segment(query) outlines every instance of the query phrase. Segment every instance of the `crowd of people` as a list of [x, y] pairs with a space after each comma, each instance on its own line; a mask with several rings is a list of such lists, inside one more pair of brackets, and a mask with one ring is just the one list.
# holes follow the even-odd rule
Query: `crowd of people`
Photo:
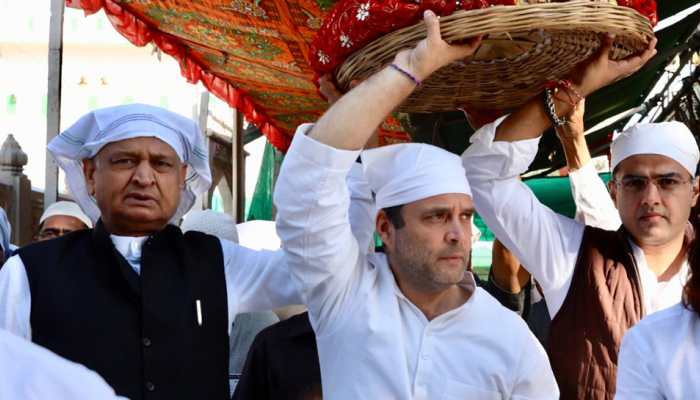
[[[695, 241], [692, 212], [700, 192], [697, 174], [700, 151], [691, 130], [679, 122], [638, 124], [620, 134], [611, 144], [612, 178], [607, 188], [594, 169], [585, 140], [583, 121], [586, 96], [639, 70], [656, 52], [654, 39], [644, 52], [619, 61], [610, 61], [611, 39], [569, 77], [506, 116], [477, 124], [469, 147], [460, 157], [433, 145], [412, 143], [376, 146], [375, 129], [428, 77], [443, 66], [472, 55], [482, 38], [452, 45], [441, 39], [438, 17], [428, 10], [424, 16], [428, 38], [396, 55], [394, 62], [340, 96], [322, 80], [332, 106], [316, 123], [299, 126], [282, 166], [274, 193], [276, 232], [268, 233], [272, 249], [251, 249], [238, 244], [242, 232], [231, 217], [211, 211], [187, 211], [212, 182], [207, 151], [196, 122], [157, 107], [133, 104], [92, 111], [50, 142], [48, 148], [65, 174], [74, 202], [60, 201], [46, 209], [33, 244], [18, 249], [10, 245], [10, 226], [4, 213], [0, 213], [0, 242], [4, 264], [0, 270], [0, 399], [8, 399], [552, 399], [700, 399], [700, 381], [692, 377], [700, 360], [700, 244]], [[565, 150], [577, 218], [561, 216], [542, 204], [520, 179], [535, 158], [541, 136], [553, 126]], [[489, 278], [481, 280], [472, 271], [473, 216], [477, 211], [496, 236]]]

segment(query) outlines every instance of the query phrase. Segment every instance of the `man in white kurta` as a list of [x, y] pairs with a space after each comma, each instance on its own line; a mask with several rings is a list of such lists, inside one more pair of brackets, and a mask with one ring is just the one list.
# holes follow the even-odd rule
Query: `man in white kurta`
[[[211, 180], [207, 157], [200, 131], [194, 122], [171, 112], [152, 106], [135, 104], [96, 111], [85, 116], [71, 128], [57, 137], [49, 146], [60, 165], [66, 172], [71, 190], [85, 213], [95, 222], [102, 216], [93, 196], [89, 194], [81, 167], [82, 159], [92, 157], [103, 147], [112, 142], [142, 137], [155, 137], [168, 143], [188, 167], [187, 182], [183, 189], [179, 207], [172, 219], [173, 224], [192, 207], [194, 197], [207, 189]], [[300, 301], [295, 288], [290, 284], [283, 253], [265, 250], [257, 251], [248, 249], [228, 240], [220, 239], [223, 256], [223, 267], [226, 279], [229, 328], [237, 313], [271, 309]], [[25, 338], [31, 339], [30, 313], [31, 295], [23, 261], [16, 255], [9, 259], [0, 271], [0, 327]], [[115, 248], [138, 275], [141, 269], [141, 248], [150, 235], [130, 236], [111, 234], [110, 238]], [[115, 134], [99, 130], [123, 120], [128, 122], [114, 128]], [[74, 137], [82, 138], [82, 144], [75, 145]], [[98, 121], [91, 126], [87, 121], [93, 119]], [[135, 116], [146, 115], [144, 119], [138, 120]]]
[[[365, 151], [361, 156], [366, 178], [376, 196], [377, 226], [389, 255], [364, 251], [352, 234], [348, 220], [349, 197], [344, 181], [363, 144], [387, 114], [415, 88], [404, 73], [387, 67], [344, 96], [313, 126], [301, 126], [284, 161], [275, 192], [279, 233], [288, 256], [288, 264], [308, 306], [310, 319], [317, 337], [324, 399], [497, 399], [556, 399], [559, 394], [543, 350], [521, 319], [503, 307], [476, 285], [466, 266], [471, 240], [471, 202], [468, 185], [456, 156], [429, 145], [405, 144]], [[423, 62], [408, 67], [405, 51], [395, 59], [400, 68], [414, 68], [411, 73], [424, 77], [447, 62], [469, 55], [476, 46], [450, 47], [440, 39], [438, 21], [433, 13], [425, 13], [430, 37], [411, 52]], [[439, 235], [430, 235], [432, 252], [421, 245], [404, 247], [400, 244], [402, 232], [426, 229]], [[389, 221], [387, 208], [403, 207], [399, 214], [407, 217], [404, 227]], [[411, 251], [420, 247], [427, 252], [413, 255], [430, 262], [409, 268]], [[431, 204], [430, 213], [417, 222], [410, 211]]]
[[[463, 154], [463, 162], [473, 189], [476, 208], [498, 239], [511, 249], [541, 285], [553, 323], [548, 348], [552, 364], [564, 398], [611, 398], [614, 393], [618, 351], [623, 333], [643, 316], [672, 306], [680, 300], [688, 269], [686, 260], [688, 216], [697, 199], [697, 181], [694, 177], [700, 155], [692, 133], [681, 123], [640, 124], [620, 134], [611, 145], [613, 176], [610, 187], [624, 226], [617, 232], [596, 229], [557, 214], [540, 203], [518, 177], [527, 170], [536, 155], [540, 136], [555, 120], [548, 113], [566, 114], [568, 106], [562, 102], [557, 103], [554, 111], [545, 109], [541, 98], [531, 101], [514, 113], [482, 128], [471, 139], [471, 145]], [[653, 40], [643, 54], [619, 62], [609, 61], [610, 40], [582, 74], [572, 78], [577, 91], [585, 96], [614, 81], [635, 71], [655, 54]], [[555, 333], [554, 323], [560, 327]]]
[[[471, 139], [472, 144], [463, 155], [463, 162], [474, 191], [477, 209], [497, 238], [513, 251], [542, 287], [550, 314], [554, 318], [567, 295], [586, 224], [571, 219], [558, 214], [540, 203], [529, 188], [517, 178], [528, 169], [537, 152], [539, 138], [512, 142], [494, 140], [497, 129], [505, 117], [482, 128]], [[677, 273], [661, 281], [647, 265], [644, 253], [634, 241], [630, 241], [640, 273], [645, 297], [645, 310], [650, 313], [672, 306], [680, 300], [682, 289], [688, 274], [688, 262], [682, 262]], [[652, 130], [649, 135], [663, 136], [665, 130], [661, 128]], [[648, 147], [656, 146], [661, 153], [669, 146], [659, 142]], [[664, 129], [688, 129], [681, 126], [669, 126]]]

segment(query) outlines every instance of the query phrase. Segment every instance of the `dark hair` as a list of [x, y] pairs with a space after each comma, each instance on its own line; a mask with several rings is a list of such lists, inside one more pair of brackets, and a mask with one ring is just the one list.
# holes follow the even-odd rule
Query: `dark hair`
[[[687, 308], [691, 309], [700, 315], [700, 240], [696, 234], [696, 238], [692, 242], [688, 259], [690, 268], [690, 276], [684, 288], [683, 304]], [[692, 221], [696, 232], [700, 229], [700, 224], [696, 221]]]
[[392, 225], [397, 229], [402, 229], [405, 225], [405, 221], [403, 217], [401, 211], [404, 205], [395, 206], [384, 208], [383, 210], [387, 216]]

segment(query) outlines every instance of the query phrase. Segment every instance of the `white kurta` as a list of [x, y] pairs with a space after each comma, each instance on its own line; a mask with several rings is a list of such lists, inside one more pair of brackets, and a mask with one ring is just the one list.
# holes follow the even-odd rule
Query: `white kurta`
[[627, 332], [624, 337], [619, 356], [616, 400], [675, 400], [700, 399], [700, 379], [698, 379], [698, 368], [700, 364], [700, 318], [697, 313], [679, 304], [645, 318]]
[[[518, 177], [527, 170], [537, 154], [539, 138], [514, 142], [494, 141], [496, 128], [503, 121], [503, 117], [493, 123], [484, 126], [471, 137], [471, 145], [461, 157], [472, 189], [474, 202], [478, 212], [498, 239], [518, 257], [521, 262], [539, 283], [543, 290], [550, 315], [554, 318], [561, 307], [569, 290], [583, 235], [585, 225], [557, 213], [540, 203], [533, 193]], [[631, 243], [640, 272], [646, 313], [649, 314], [681, 301], [682, 287], [687, 277], [688, 266], [686, 261], [677, 276], [667, 282], [659, 283], [647, 265], [643, 252]]]
[[401, 293], [383, 253], [366, 254], [353, 236], [348, 219], [349, 194], [343, 180], [360, 152], [335, 149], [306, 137], [306, 125], [298, 131], [283, 164], [275, 193], [275, 201], [278, 211], [278, 232], [288, 256], [288, 264], [304, 298], [317, 339], [324, 397], [330, 399], [557, 399], [558, 390], [545, 353], [522, 319], [499, 304], [483, 290], [474, 287], [473, 277], [469, 275], [465, 285], [474, 292], [465, 304], [430, 321]]
[[81, 365], [66, 360], [48, 350], [0, 329], [0, 399], [7, 400], [65, 400], [88, 399], [94, 400], [113, 399], [124, 399], [116, 396], [112, 389], [100, 376]]

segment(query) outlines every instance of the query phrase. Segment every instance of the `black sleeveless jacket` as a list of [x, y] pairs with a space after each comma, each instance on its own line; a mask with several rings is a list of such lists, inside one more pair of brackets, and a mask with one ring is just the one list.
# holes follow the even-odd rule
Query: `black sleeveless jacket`
[[[228, 374], [228, 313], [222, 249], [218, 239], [198, 232], [189, 232], [183, 235], [177, 227], [171, 225], [147, 239], [143, 246], [140, 275], [136, 273], [116, 249], [100, 220], [94, 230], [85, 230], [25, 247], [18, 252], [26, 268], [31, 294], [31, 319], [32, 341], [68, 359], [82, 364], [98, 373], [121, 395], [132, 399], [225, 399], [229, 397]], [[201, 326], [197, 314], [197, 302], [201, 309]]]

